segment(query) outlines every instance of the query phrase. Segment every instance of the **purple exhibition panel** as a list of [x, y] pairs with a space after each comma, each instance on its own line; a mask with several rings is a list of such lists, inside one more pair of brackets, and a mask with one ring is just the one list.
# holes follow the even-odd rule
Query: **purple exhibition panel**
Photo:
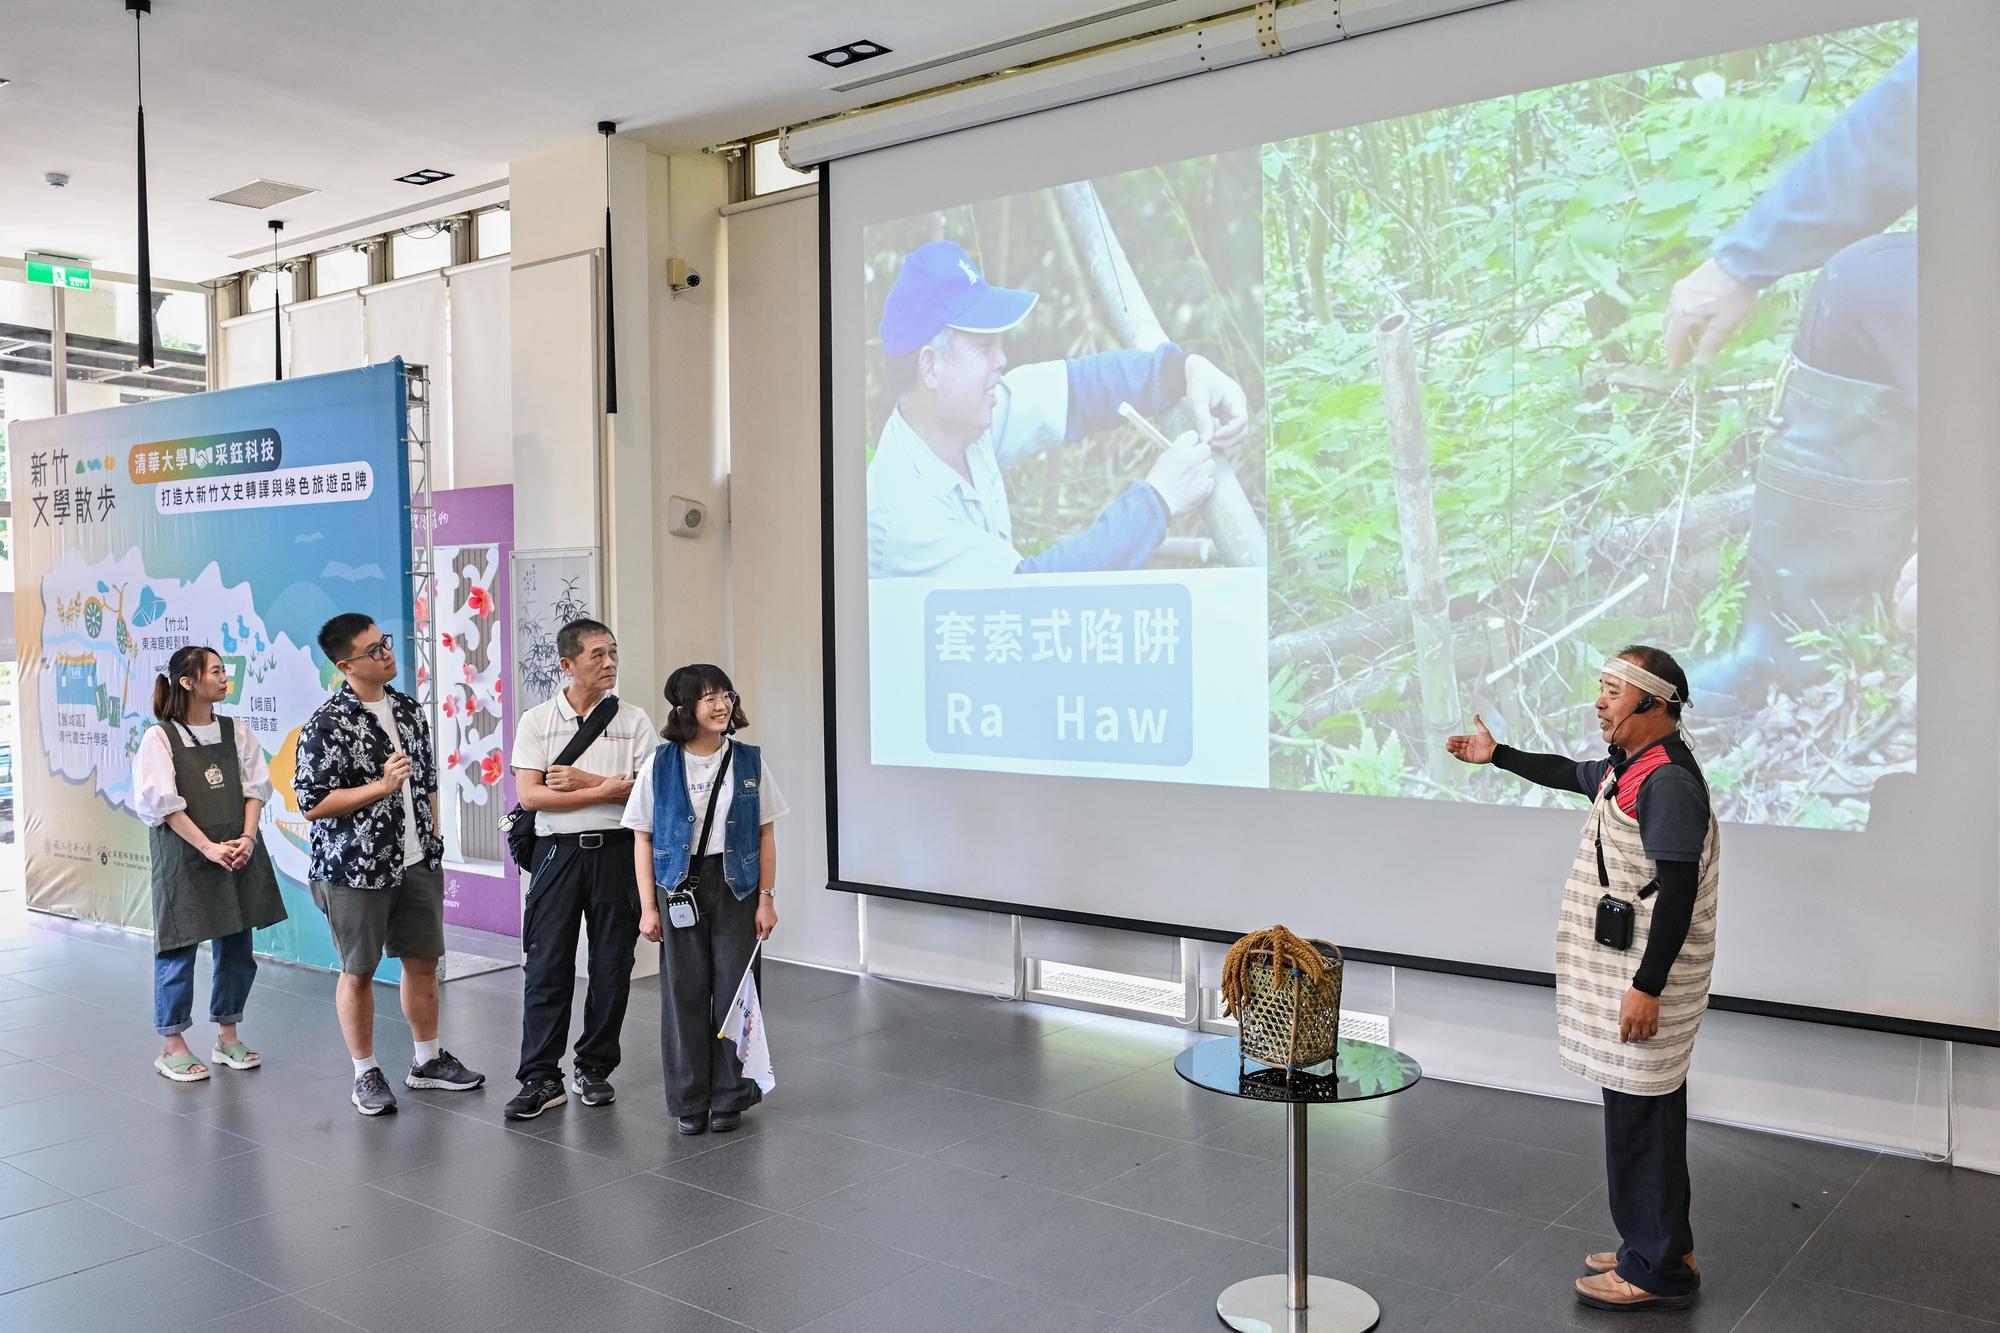
[[520, 935], [520, 898], [517, 877], [496, 822], [516, 798], [508, 760], [513, 735], [514, 687], [509, 666], [510, 608], [508, 593], [513, 536], [511, 485], [436, 491], [432, 498], [436, 615], [425, 605], [418, 608], [419, 631], [432, 635], [437, 670], [437, 726], [443, 833], [446, 845], [446, 918], [448, 923], [516, 937]]

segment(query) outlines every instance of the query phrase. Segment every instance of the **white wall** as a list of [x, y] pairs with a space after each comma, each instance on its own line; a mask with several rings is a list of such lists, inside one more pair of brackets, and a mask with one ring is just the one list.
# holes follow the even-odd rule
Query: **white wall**
[[[657, 586], [673, 572], [663, 568], [654, 530], [653, 481], [661, 450], [651, 276], [655, 269], [651, 155], [635, 141], [592, 138], [515, 162], [510, 169], [512, 232], [511, 332], [513, 417], [512, 471], [517, 549], [592, 548], [600, 553], [599, 615], [621, 636], [621, 696], [649, 707], [657, 697], [660, 675], [657, 626], [662, 620]], [[617, 414], [605, 413], [603, 250], [607, 190], [613, 211], [612, 306], [616, 314]]]
[[816, 198], [809, 196], [738, 212], [727, 217], [727, 333], [730, 532], [730, 669], [753, 720], [751, 738], [765, 747], [781, 779], [791, 812], [779, 825], [781, 930], [771, 940], [773, 956], [853, 969], [861, 964], [857, 899], [821, 889], [827, 864], [820, 645], [819, 329]]
[[[654, 607], [657, 672], [648, 681], [650, 701], [662, 707], [664, 677], [678, 665], [713, 662], [729, 670], [728, 571], [734, 535], [727, 521], [728, 413], [724, 226], [718, 210], [728, 201], [726, 172], [721, 160], [698, 153], [667, 157], [650, 155], [647, 176], [650, 266], [644, 276], [653, 334], [650, 373], [655, 404], [655, 469], [648, 491], [654, 515], [651, 526], [657, 573]], [[674, 538], [661, 519], [673, 494], [696, 500], [706, 505], [713, 529], [696, 538]], [[701, 287], [676, 295], [666, 287], [666, 260], [677, 255], [705, 276]]]

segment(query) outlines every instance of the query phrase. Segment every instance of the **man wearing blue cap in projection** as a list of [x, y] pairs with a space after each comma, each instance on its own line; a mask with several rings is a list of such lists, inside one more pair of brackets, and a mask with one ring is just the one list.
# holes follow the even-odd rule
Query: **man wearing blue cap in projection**
[[[1214, 464], [1209, 445], [1233, 445], [1247, 430], [1247, 403], [1242, 387], [1204, 358], [1168, 342], [1152, 350], [1121, 350], [1008, 369], [1001, 336], [1026, 318], [1038, 294], [991, 286], [960, 244], [936, 240], [907, 255], [886, 301], [880, 331], [897, 405], [883, 429], [868, 474], [870, 577], [933, 576], [977, 581], [1015, 574], [1138, 569], [1164, 540], [1170, 519], [1202, 504], [1214, 488]], [[1008, 467], [1041, 450], [1117, 426], [1121, 401], [1156, 415], [1185, 399], [1197, 428], [1161, 452], [1143, 480], [1134, 482], [1085, 529], [1028, 558], [1016, 549], [1003, 474]]]

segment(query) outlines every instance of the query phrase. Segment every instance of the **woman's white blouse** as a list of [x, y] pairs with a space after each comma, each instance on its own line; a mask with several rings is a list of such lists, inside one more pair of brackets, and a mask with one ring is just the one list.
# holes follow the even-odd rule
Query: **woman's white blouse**
[[[133, 770], [133, 807], [148, 827], [163, 824], [171, 814], [188, 808], [177, 788], [171, 749], [163, 727], [182, 724], [168, 723], [150, 727], [141, 739]], [[239, 720], [234, 724], [234, 737], [245, 798], [268, 803], [273, 794], [266, 758], [254, 731]], [[183, 729], [183, 743], [191, 732], [196, 745], [211, 745], [220, 742], [220, 722]]]

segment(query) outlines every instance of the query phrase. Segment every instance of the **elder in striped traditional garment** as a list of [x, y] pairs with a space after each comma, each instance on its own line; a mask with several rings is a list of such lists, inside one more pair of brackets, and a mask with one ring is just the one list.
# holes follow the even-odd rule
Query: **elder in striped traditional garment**
[[[1694, 1038], [1705, 1013], [1716, 943], [1718, 836], [1703, 775], [1679, 732], [1680, 711], [1688, 704], [1686, 675], [1670, 655], [1657, 648], [1632, 645], [1604, 665], [1596, 712], [1609, 757], [1589, 761], [1526, 753], [1498, 744], [1475, 714], [1475, 734], [1450, 737], [1449, 752], [1471, 764], [1491, 763], [1539, 784], [1591, 798], [1591, 807], [1566, 887], [1557, 933], [1556, 966], [1561, 1063], [1604, 1089], [1608, 1196], [1622, 1246], [1585, 1257], [1591, 1275], [1576, 1281], [1577, 1297], [1588, 1306], [1615, 1310], [1689, 1307], [1700, 1284], [1689, 1217], [1686, 1081]], [[1598, 900], [1607, 895], [1628, 903], [1634, 923], [1629, 949], [1597, 941]]]

